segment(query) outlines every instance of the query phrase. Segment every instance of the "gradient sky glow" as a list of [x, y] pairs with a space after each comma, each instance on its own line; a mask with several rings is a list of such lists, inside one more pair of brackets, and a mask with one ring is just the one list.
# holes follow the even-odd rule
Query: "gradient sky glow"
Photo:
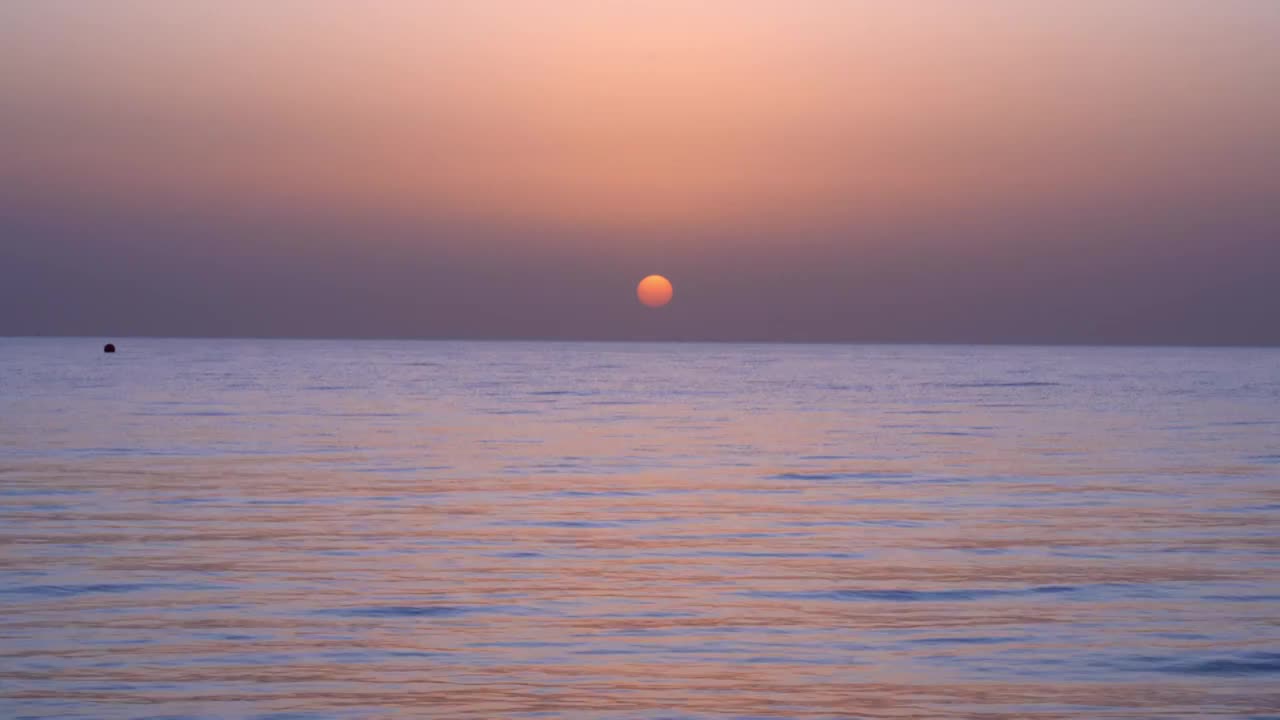
[[[310, 0], [8, 0], [0, 6], [0, 334], [207, 335], [1280, 344], [1280, 4], [1271, 0], [793, 0], [473, 0], [454, 2]], [[661, 314], [637, 306], [634, 283], [651, 272], [670, 276], [680, 291]]]

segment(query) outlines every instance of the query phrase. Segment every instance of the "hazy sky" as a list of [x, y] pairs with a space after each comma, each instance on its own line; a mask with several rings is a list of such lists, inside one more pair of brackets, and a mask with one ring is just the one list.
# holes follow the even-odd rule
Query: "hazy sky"
[[[1263, 0], [481, 0], [429, 2], [406, 0], [5, 0], [0, 5], [0, 334], [348, 336], [1280, 344], [1280, 1]], [[658, 312], [637, 304], [633, 285], [647, 273], [666, 273], [676, 285], [676, 301]]]

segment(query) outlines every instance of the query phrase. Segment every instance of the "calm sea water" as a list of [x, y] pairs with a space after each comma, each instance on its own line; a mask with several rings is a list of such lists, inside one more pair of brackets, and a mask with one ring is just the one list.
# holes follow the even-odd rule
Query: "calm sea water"
[[156, 340], [119, 340], [120, 353], [104, 356], [96, 339], [0, 339], [0, 717], [930, 718], [1280, 717], [1280, 350]]

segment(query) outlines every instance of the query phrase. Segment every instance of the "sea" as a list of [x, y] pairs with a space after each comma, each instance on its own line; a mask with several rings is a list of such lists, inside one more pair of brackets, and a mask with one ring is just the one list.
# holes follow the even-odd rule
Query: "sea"
[[63, 338], [0, 339], [0, 718], [691, 718], [1019, 718], [1280, 718], [1280, 349]]

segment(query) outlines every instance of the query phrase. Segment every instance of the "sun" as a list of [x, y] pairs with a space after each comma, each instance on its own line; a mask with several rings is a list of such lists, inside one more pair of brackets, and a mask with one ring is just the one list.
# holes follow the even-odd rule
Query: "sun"
[[671, 301], [673, 294], [673, 287], [670, 281], [664, 276], [655, 274], [646, 277], [637, 285], [637, 297], [641, 303], [651, 308], [659, 308], [665, 306]]

